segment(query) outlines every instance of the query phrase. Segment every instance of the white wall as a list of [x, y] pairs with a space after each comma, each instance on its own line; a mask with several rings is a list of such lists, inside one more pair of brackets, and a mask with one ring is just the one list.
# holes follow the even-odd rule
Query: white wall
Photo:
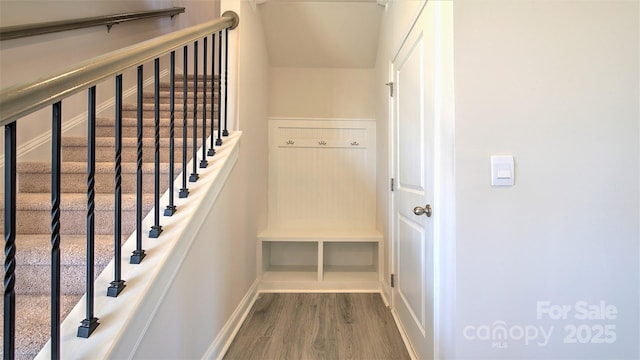
[[[103, 54], [174, 31], [217, 18], [219, 11], [219, 0], [138, 0], [130, 1], [84, 0], [64, 1], [26, 0], [22, 1], [0, 0], [0, 26], [8, 26], [106, 15], [178, 7], [185, 7], [185, 12], [173, 17], [165, 17], [115, 24], [108, 32], [106, 26], [94, 27], [9, 40], [0, 41], [0, 88], [4, 89], [17, 84], [27, 83], [57, 73], [78, 63]], [[51, 108], [47, 107], [19, 120], [17, 133], [18, 161], [50, 161], [50, 150]], [[62, 116], [64, 136], [86, 136], [87, 91], [83, 91], [62, 101]], [[98, 116], [114, 117], [113, 107], [115, 92], [114, 79], [109, 79], [97, 85], [97, 104]], [[131, 69], [123, 74], [123, 87], [125, 91], [136, 87], [136, 69]], [[144, 79], [153, 79], [153, 62], [144, 65]], [[167, 69], [169, 64], [168, 57], [163, 57], [160, 64], [161, 70]], [[182, 57], [179, 51], [176, 60], [177, 69], [182, 69]], [[0, 137], [0, 154], [4, 154], [4, 137]], [[4, 159], [0, 157], [0, 168], [4, 169]], [[4, 176], [0, 180], [0, 186], [4, 187]]]
[[[200, 358], [205, 354], [221, 332], [228, 331], [225, 326], [249, 290], [255, 279], [255, 233], [251, 232], [255, 227], [247, 216], [245, 205], [247, 201], [246, 176], [242, 168], [242, 154], [211, 210], [204, 206], [200, 211], [209, 211], [203, 224], [170, 286], [155, 315], [150, 321], [135, 353], [135, 358], [159, 359]], [[111, 356], [126, 356], [117, 350]]]
[[[0, 87], [4, 88], [13, 84], [36, 79], [62, 69], [76, 63], [174, 30], [178, 19], [186, 14], [182, 14], [172, 20], [168, 17], [124, 23], [113, 26], [109, 32], [105, 26], [100, 26], [23, 38], [0, 41]], [[38, 0], [17, 1], [1, 0], [0, 5], [0, 23], [4, 26], [19, 25], [49, 21], [53, 21], [174, 7], [172, 1], [165, 0], [153, 1], [107, 1], [101, 0], [77, 1], [48, 1]]]
[[277, 117], [345, 118], [373, 118], [375, 114], [374, 69], [301, 68], [271, 67], [270, 72], [269, 115]]
[[266, 226], [267, 146], [267, 71], [265, 46], [259, 18], [246, 1], [222, 3], [224, 10], [227, 6], [240, 15], [240, 26], [233, 31], [239, 48], [237, 70], [230, 68], [230, 77], [238, 81], [239, 108], [235, 110], [239, 117], [240, 129], [243, 133], [241, 140], [239, 159], [226, 184], [206, 220], [180, 271], [171, 285], [166, 299], [159, 309], [137, 351], [136, 358], [199, 358], [206, 354], [209, 347], [216, 338], [257, 279], [256, 260], [257, 233]]
[[[492, 1], [463, 0], [454, 2], [456, 146], [457, 246], [457, 357], [462, 358], [587, 358], [638, 358], [639, 318], [639, 95], [639, 3], [635, 1]], [[494, 154], [513, 154], [516, 164], [516, 184], [509, 188], [491, 188], [489, 177], [489, 156]], [[571, 341], [571, 326], [580, 326], [584, 340], [589, 340], [607, 325], [613, 325], [616, 338], [612, 344], [565, 344], [565, 338]], [[599, 306], [601, 301], [616, 308], [618, 314], [607, 319], [578, 320], [580, 301]], [[565, 319], [554, 320], [537, 310], [544, 302], [571, 307]], [[519, 337], [519, 328], [525, 328], [534, 336], [536, 326], [554, 330], [546, 344], [541, 334], [527, 345]], [[482, 340], [482, 330], [500, 328], [499, 320], [512, 331], [505, 340]]]
[[240, 26], [232, 31], [237, 40], [238, 52], [242, 54], [238, 59], [237, 72], [231, 69], [230, 78], [238, 77], [239, 107], [233, 112], [238, 114], [239, 129], [243, 132], [238, 162], [208, 218], [181, 271], [172, 285], [167, 298], [150, 327], [135, 357], [143, 358], [201, 358], [257, 279], [256, 260], [257, 233], [266, 226], [267, 149], [266, 124], [267, 112], [267, 79], [266, 50], [261, 29], [260, 19], [246, 1], [222, 3], [223, 11], [228, 7], [240, 15]]
[[[452, 257], [456, 299], [454, 305], [455, 332], [443, 340], [441, 358], [639, 358], [640, 216], [640, 4], [635, 1], [554, 1], [460, 0], [453, 3], [455, 103], [455, 217], [455, 253]], [[391, 2], [384, 13], [375, 82], [388, 80], [388, 66], [419, 9], [417, 2]], [[388, 89], [377, 89], [378, 148], [378, 221], [387, 236], [388, 196]], [[510, 188], [491, 188], [489, 157], [496, 154], [513, 154], [516, 164], [516, 185]], [[576, 320], [583, 305], [601, 305], [618, 312], [607, 319]], [[613, 344], [564, 344], [574, 325], [582, 340], [591, 340], [600, 329]], [[553, 320], [542, 310], [538, 319], [538, 305], [545, 309], [545, 304], [570, 306], [566, 319]], [[525, 345], [519, 334], [521, 329], [539, 337]], [[541, 329], [547, 333], [553, 327], [548, 343], [543, 343]], [[512, 332], [497, 340], [499, 331], [504, 328]]]
[[[57, 73], [73, 65], [97, 56], [174, 31], [217, 18], [219, 11], [219, 0], [153, 0], [118, 1], [92, 0], [60, 1], [28, 0], [22, 1], [0, 0], [0, 26], [8, 26], [106, 15], [178, 7], [185, 7], [185, 12], [173, 17], [165, 17], [115, 24], [108, 32], [106, 26], [101, 26], [9, 40], [0, 41], [0, 88], [4, 89], [13, 85], [29, 82]], [[35, 147], [42, 143], [38, 139], [34, 145], [33, 139], [50, 131], [51, 111], [48, 107], [20, 120], [18, 131], [18, 160], [47, 161], [50, 157], [47, 142], [40, 148]], [[84, 91], [63, 101], [62, 117], [66, 135], [84, 136], [86, 132], [83, 126], [71, 127], [81, 119], [86, 118], [87, 95]], [[113, 108], [104, 104], [112, 103], [114, 98], [114, 80], [110, 79], [98, 85], [97, 94], [98, 115], [113, 116]], [[124, 73], [124, 90], [135, 87], [137, 73], [133, 70]], [[145, 78], [153, 78], [153, 63], [145, 64]], [[161, 70], [169, 67], [169, 57], [161, 59]], [[181, 69], [182, 59], [180, 51], [176, 57], [177, 68]], [[3, 137], [0, 142], [4, 153]]]

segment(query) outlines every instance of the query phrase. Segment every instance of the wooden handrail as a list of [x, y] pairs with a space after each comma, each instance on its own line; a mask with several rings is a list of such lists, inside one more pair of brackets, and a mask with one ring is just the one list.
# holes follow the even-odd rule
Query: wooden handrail
[[172, 17], [185, 11], [185, 7], [175, 7], [166, 9], [116, 14], [76, 19], [56, 21], [3, 27], [0, 28], [0, 40], [6, 40], [71, 30], [104, 25], [109, 29], [114, 25], [119, 23], [144, 19], [167, 16]]

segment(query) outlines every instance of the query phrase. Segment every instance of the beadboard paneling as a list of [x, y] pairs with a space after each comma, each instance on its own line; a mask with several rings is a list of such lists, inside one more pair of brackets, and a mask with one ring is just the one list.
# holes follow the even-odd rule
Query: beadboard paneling
[[286, 230], [332, 230], [375, 229], [375, 123], [370, 120], [347, 120], [271, 119], [269, 123], [270, 139], [269, 150], [269, 227]]

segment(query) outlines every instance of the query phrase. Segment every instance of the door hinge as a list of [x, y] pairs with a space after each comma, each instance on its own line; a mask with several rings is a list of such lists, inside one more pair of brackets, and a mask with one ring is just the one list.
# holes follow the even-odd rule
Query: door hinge
[[394, 84], [393, 82], [389, 82], [385, 84], [385, 85], [389, 86], [390, 93], [390, 97], [393, 97], [394, 95]]
[[394, 192], [392, 191], [394, 191], [394, 187], [395, 183], [394, 178], [391, 178], [390, 181], [390, 191]]
[[392, 288], [395, 287], [395, 274], [390, 274], [390, 285]]

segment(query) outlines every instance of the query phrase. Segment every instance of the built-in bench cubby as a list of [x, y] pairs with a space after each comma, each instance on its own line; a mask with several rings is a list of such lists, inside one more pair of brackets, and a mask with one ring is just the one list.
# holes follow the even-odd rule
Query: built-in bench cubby
[[268, 227], [259, 236], [258, 259], [263, 289], [278, 290], [332, 289], [353, 290], [379, 290], [380, 253], [382, 236], [376, 229], [375, 160], [375, 121], [368, 119], [313, 119], [271, 118], [269, 122], [269, 170]]

